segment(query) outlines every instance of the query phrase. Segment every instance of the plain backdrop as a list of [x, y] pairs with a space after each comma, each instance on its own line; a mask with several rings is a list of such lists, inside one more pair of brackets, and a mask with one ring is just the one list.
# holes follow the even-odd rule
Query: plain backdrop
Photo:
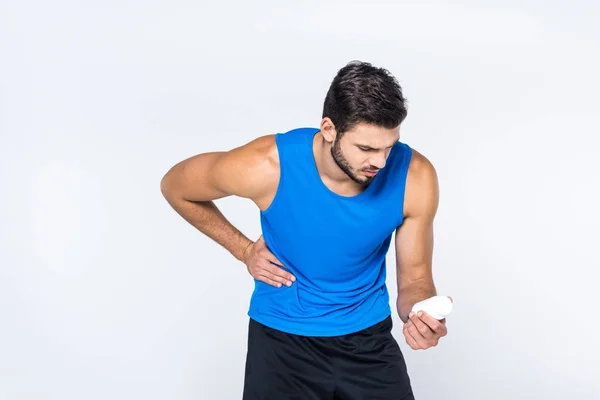
[[[390, 70], [400, 82], [409, 101], [409, 115], [401, 130], [401, 139], [427, 156], [438, 170], [441, 196], [435, 231], [434, 273], [439, 293], [455, 298], [455, 310], [447, 322], [449, 333], [436, 348], [413, 352], [404, 341], [401, 322], [394, 313], [394, 333], [405, 355], [417, 399], [479, 400], [522, 399], [600, 399], [600, 341], [598, 317], [599, 241], [599, 53], [598, 2], [586, 1], [302, 1], [205, 2], [201, 1], [2, 1], [0, 10], [0, 400], [144, 400], [241, 399], [246, 346], [247, 312], [253, 282], [244, 265], [189, 225], [170, 208], [160, 193], [160, 179], [174, 163], [197, 153], [230, 149], [260, 136], [320, 124], [323, 99], [337, 70], [353, 59], [367, 61]], [[229, 198], [216, 202], [230, 221], [254, 240], [260, 235], [259, 212], [248, 200]], [[396, 295], [393, 246], [388, 256], [388, 286], [393, 303]]]

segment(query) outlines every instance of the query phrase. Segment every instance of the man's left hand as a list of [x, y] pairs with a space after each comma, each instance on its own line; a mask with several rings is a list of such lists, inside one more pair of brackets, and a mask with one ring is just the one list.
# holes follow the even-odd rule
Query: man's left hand
[[417, 313], [410, 313], [408, 321], [404, 324], [403, 331], [407, 344], [414, 350], [423, 350], [437, 345], [441, 337], [446, 336], [447, 334], [446, 319], [438, 320], [432, 317], [425, 312], [421, 311]]

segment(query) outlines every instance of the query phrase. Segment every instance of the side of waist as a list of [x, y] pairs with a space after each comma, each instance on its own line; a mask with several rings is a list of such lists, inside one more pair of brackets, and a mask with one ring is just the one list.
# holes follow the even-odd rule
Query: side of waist
[[389, 295], [384, 284], [366, 293], [362, 296], [341, 303], [335, 300], [326, 304], [322, 300], [327, 296], [319, 296], [319, 303], [313, 302], [310, 296], [295, 285], [289, 288], [274, 288], [275, 290], [265, 287], [263, 282], [257, 282], [257, 286], [252, 296], [248, 313], [250, 317], [263, 324], [275, 329], [294, 334], [310, 336], [334, 336], [352, 333], [365, 328], [384, 319], [391, 314], [391, 308], [389, 302]]

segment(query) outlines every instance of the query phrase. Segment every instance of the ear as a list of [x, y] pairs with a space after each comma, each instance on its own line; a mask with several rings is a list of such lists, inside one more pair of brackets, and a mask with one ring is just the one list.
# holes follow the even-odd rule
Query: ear
[[325, 117], [321, 122], [321, 126], [320, 127], [322, 135], [325, 141], [326, 141], [331, 144], [335, 140], [337, 133], [335, 127], [335, 126], [329, 117]]

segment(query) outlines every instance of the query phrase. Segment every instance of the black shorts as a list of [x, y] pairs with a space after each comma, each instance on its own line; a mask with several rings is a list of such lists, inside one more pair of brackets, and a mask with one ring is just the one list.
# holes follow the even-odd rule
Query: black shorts
[[392, 320], [390, 316], [383, 321], [359, 332], [335, 337], [311, 337], [289, 334], [268, 327], [250, 319], [248, 337], [248, 345], [243, 394], [243, 400], [333, 400], [337, 399], [352, 400], [414, 400], [411, 386], [404, 358], [396, 340], [391, 334]]

